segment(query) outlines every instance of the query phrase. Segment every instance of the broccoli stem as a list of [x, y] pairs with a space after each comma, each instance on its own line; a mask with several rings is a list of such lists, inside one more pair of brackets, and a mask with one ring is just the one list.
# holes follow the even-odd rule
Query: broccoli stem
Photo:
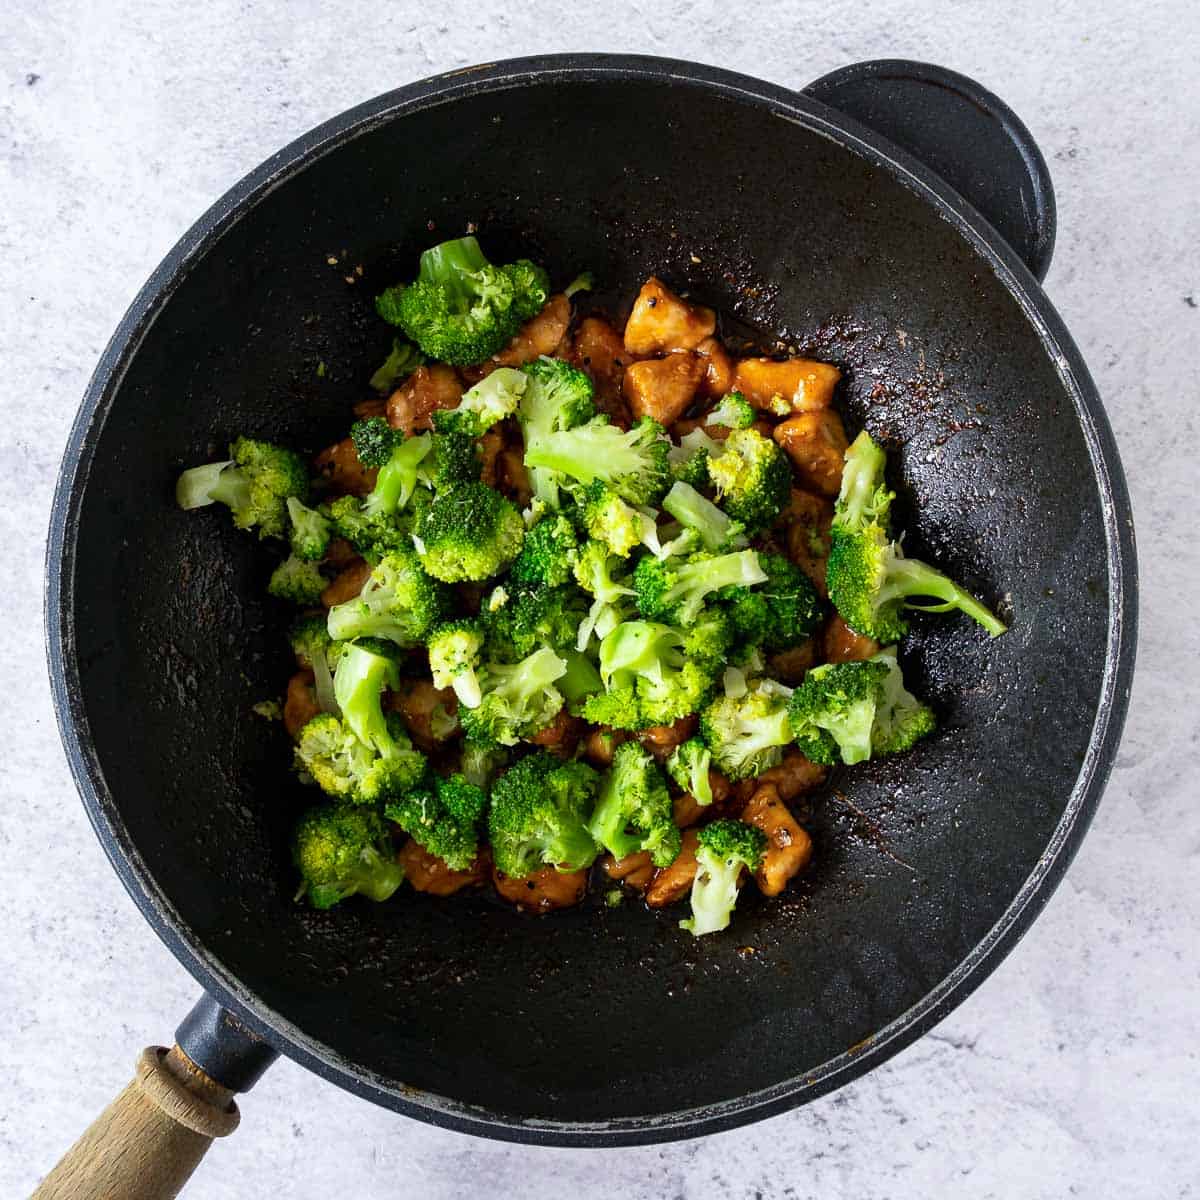
[[708, 550], [714, 551], [734, 542], [738, 537], [733, 529], [734, 523], [720, 508], [689, 484], [678, 480], [668, 492], [662, 503], [664, 510], [698, 535]]
[[887, 566], [886, 578], [878, 596], [877, 606], [881, 607], [890, 601], [915, 596], [926, 596], [939, 598], [944, 603], [927, 605], [908, 603], [906, 607], [932, 612], [961, 611], [976, 621], [993, 637], [1003, 634], [1007, 628], [990, 610], [943, 573], [919, 560], [893, 556]]
[[417, 483], [417, 470], [432, 448], [432, 438], [425, 434], [407, 439], [393, 451], [388, 461], [379, 471], [375, 487], [364, 503], [363, 510], [369, 516], [394, 513], [405, 506], [412, 495]]
[[467, 313], [476, 300], [476, 289], [463, 277], [480, 271], [489, 265], [476, 238], [469, 236], [447, 241], [428, 249], [421, 255], [418, 277], [421, 281], [441, 287], [457, 311]]
[[207, 464], [185, 470], [180, 474], [176, 486], [176, 501], [181, 509], [190, 510], [220, 501], [230, 507], [246, 507], [250, 501], [250, 490], [249, 483], [244, 474], [233, 467], [234, 460], [227, 460], [222, 462]]
[[865, 431], [859, 435], [846, 453], [840, 493], [837, 502], [837, 523], [849, 528], [858, 529], [867, 521], [873, 509], [877, 491], [881, 485], [886, 464], [886, 454]]

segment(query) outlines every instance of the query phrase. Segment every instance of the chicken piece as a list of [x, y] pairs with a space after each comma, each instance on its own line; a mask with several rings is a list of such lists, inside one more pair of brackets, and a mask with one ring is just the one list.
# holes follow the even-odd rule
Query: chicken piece
[[572, 717], [564, 707], [550, 723], [528, 738], [530, 742], [560, 756], [570, 756], [578, 743], [583, 722], [579, 719]]
[[698, 726], [698, 717], [694, 714], [679, 719], [671, 725], [655, 726], [641, 730], [635, 735], [644, 748], [657, 760], [661, 762], [679, 745], [694, 735]]
[[616, 860], [611, 853], [604, 855], [600, 860], [600, 865], [610, 879], [624, 883], [640, 892], [644, 892], [653, 878], [655, 871], [649, 851], [640, 851]]
[[694, 349], [714, 333], [716, 322], [715, 313], [709, 308], [688, 303], [652, 276], [643, 285], [635, 301], [624, 331], [624, 346], [629, 353], [640, 356]]
[[387, 411], [387, 399], [376, 397], [357, 402], [353, 407], [353, 411], [357, 419], [364, 420], [374, 418], [385, 418]]
[[457, 712], [458, 706], [456, 696], [452, 689], [437, 689], [430, 680], [414, 679], [401, 679], [397, 688], [388, 695], [388, 707], [399, 713], [414, 742], [421, 751], [429, 753], [458, 730]]
[[797, 473], [805, 486], [826, 496], [837, 496], [841, 486], [842, 472], [848, 441], [840, 415], [832, 407], [799, 414], [784, 421], [774, 427], [773, 438], [791, 458]]
[[877, 641], [859, 634], [849, 627], [840, 615], [836, 614], [827, 621], [823, 635], [824, 660], [830, 663], [840, 663], [865, 660], [879, 653], [881, 647]]
[[630, 740], [632, 735], [626, 731], [602, 727], [591, 729], [584, 742], [584, 756], [595, 766], [603, 768], [611, 764], [615, 749], [624, 742]]
[[597, 410], [608, 415], [614, 424], [627, 429], [629, 422], [629, 412], [622, 393], [622, 384], [625, 370], [635, 359], [625, 348], [620, 336], [606, 320], [590, 316], [582, 321], [576, 333], [571, 354], [571, 361], [589, 374], [595, 385], [594, 400]]
[[841, 377], [840, 371], [832, 365], [802, 358], [794, 358], [780, 361], [764, 358], [750, 358], [737, 361], [734, 376], [734, 390], [741, 392], [752, 405], [780, 416], [828, 407], [831, 403], [835, 386]]
[[352, 544], [344, 538], [334, 537], [329, 542], [322, 561], [329, 566], [339, 569], [349, 565], [358, 559], [358, 555]]
[[829, 772], [827, 768], [808, 759], [798, 751], [791, 750], [786, 752], [780, 764], [761, 774], [755, 782], [760, 786], [774, 786], [782, 800], [789, 802], [799, 796], [823, 784]]
[[500, 453], [497, 462], [497, 481], [501, 490], [521, 509], [527, 508], [532, 498], [532, 490], [527, 469], [525, 465], [523, 448], [519, 446], [506, 446]]
[[461, 402], [463, 385], [453, 368], [441, 363], [420, 366], [387, 399], [387, 419], [390, 426], [403, 431], [406, 436], [432, 428], [433, 411], [453, 409]]
[[533, 361], [543, 355], [553, 355], [566, 334], [570, 319], [570, 302], [565, 295], [557, 294], [550, 298], [540, 312], [524, 324], [506, 347], [492, 357], [491, 362], [497, 366], [516, 367]]
[[492, 488], [496, 485], [499, 468], [499, 458], [504, 449], [504, 435], [500, 426], [492, 426], [477, 441], [481, 467], [481, 481]]
[[767, 662], [767, 676], [793, 687], [801, 683], [806, 672], [817, 663], [817, 643], [815, 638], [810, 638], [799, 644], [769, 656]]
[[716, 399], [724, 396], [733, 389], [734, 373], [734, 364], [721, 342], [714, 337], [707, 337], [695, 347], [695, 352], [705, 360], [705, 374], [699, 386], [699, 394], [703, 397]]
[[701, 805], [697, 799], [689, 792], [685, 792], [673, 798], [673, 819], [676, 826], [684, 830], [698, 823], [711, 806]]
[[689, 351], [670, 353], [663, 359], [647, 359], [631, 364], [623, 374], [623, 394], [634, 419], [649, 416], [669, 430], [690, 406], [704, 372], [704, 360]]
[[575, 905], [583, 899], [587, 889], [588, 871], [560, 872], [552, 866], [546, 866], [526, 877], [510, 877], [493, 868], [492, 879], [498, 895], [528, 912], [543, 913]]
[[352, 439], [347, 437], [319, 452], [313, 459], [314, 470], [327, 481], [332, 491], [338, 494], [366, 495], [374, 489], [378, 469], [364, 467], [360, 462]]
[[759, 828], [766, 835], [767, 844], [762, 863], [755, 873], [755, 878], [761, 892], [768, 897], [778, 895], [792, 877], [807, 867], [812, 857], [812, 842], [808, 834], [795, 820], [774, 786], [768, 784], [757, 788], [741, 815], [742, 820]]
[[406, 880], [416, 891], [440, 897], [450, 896], [466, 888], [482, 884], [487, 875], [488, 863], [486, 852], [479, 854], [467, 870], [452, 870], [444, 860], [428, 852], [414, 840], [409, 839], [397, 854], [397, 860], [404, 869]]
[[371, 566], [363, 560], [356, 558], [335, 577], [321, 593], [320, 602], [328, 608], [354, 598], [360, 593], [371, 572]]
[[829, 531], [833, 515], [833, 506], [830, 500], [792, 487], [788, 507], [781, 516], [786, 528], [787, 556], [806, 574], [821, 596], [827, 598], [826, 566], [830, 548]]
[[688, 829], [683, 832], [681, 852], [670, 865], [657, 869], [645, 895], [646, 904], [651, 907], [663, 907], [683, 899], [689, 891], [698, 869], [696, 855], [698, 836], [695, 829]]
[[297, 672], [289, 679], [283, 711], [283, 720], [286, 731], [293, 740], [298, 739], [300, 732], [304, 726], [321, 712], [315, 693], [313, 671], [306, 668]]

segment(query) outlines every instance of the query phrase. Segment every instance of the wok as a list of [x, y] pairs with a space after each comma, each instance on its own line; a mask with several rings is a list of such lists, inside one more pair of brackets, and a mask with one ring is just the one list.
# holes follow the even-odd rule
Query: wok
[[[137, 905], [206, 992], [171, 1050], [145, 1053], [136, 1079], [44, 1184], [44, 1195], [172, 1194], [213, 1137], [237, 1122], [233, 1103], [280, 1051], [361, 1096], [436, 1125], [533, 1144], [612, 1146], [692, 1136], [758, 1119], [813, 1099], [874, 1067], [937, 1022], [985, 978], [1038, 914], [1075, 851], [1096, 806], [1119, 739], [1133, 667], [1136, 581], [1131, 512], [1112, 435], [1081, 356], [1039, 285], [1054, 242], [1054, 199], [1043, 159], [1018, 118], [980, 85], [941, 69], [908, 62], [860, 63], [797, 93], [709, 67], [637, 56], [573, 55], [506, 61], [417, 82], [351, 110], [277, 153], [218, 202], [165, 258], [124, 318], [93, 377], [66, 450], [49, 538], [47, 624], [53, 690], [66, 751], [96, 833]], [[811, 802], [816, 867], [776, 903], [745, 895], [729, 932], [698, 941], [677, 930], [678, 912], [594, 904], [539, 920], [481, 899], [439, 900], [407, 892], [385, 905], [351, 902], [323, 914], [295, 904], [286, 838], [301, 791], [288, 777], [286, 738], [249, 708], [278, 691], [288, 668], [261, 548], [213, 514], [175, 511], [173, 477], [243, 431], [313, 450], [338, 437], [389, 337], [370, 309], [373, 292], [408, 273], [419, 251], [475, 223], [493, 258], [528, 254], [560, 280], [593, 270], [601, 306], [629, 296], [651, 271], [729, 316], [732, 330], [770, 352], [780, 343], [837, 363], [846, 375], [839, 399], [851, 431], [865, 424], [892, 445], [907, 544], [1011, 615], [1011, 632], [993, 642], [963, 618], [918, 617], [904, 651], [906, 671], [940, 714], [941, 731], [910, 756], [860, 766]]]

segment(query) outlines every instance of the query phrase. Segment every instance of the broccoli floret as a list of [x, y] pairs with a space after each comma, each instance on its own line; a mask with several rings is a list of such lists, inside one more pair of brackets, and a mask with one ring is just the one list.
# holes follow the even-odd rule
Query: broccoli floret
[[351, 433], [360, 462], [365, 466], [379, 468], [375, 486], [362, 503], [362, 512], [367, 518], [394, 515], [407, 505], [417, 485], [421, 465], [433, 448], [432, 437], [426, 434], [406, 438], [401, 430], [392, 430], [380, 417], [354, 423]]
[[539, 647], [546, 646], [558, 651], [572, 645], [577, 638], [577, 631], [587, 612], [585, 599], [574, 586], [564, 585], [556, 588], [509, 586], [505, 588], [503, 602], [487, 606], [481, 617], [487, 633], [487, 652], [490, 658], [503, 662], [513, 662], [526, 657]]
[[604, 780], [588, 827], [592, 837], [618, 859], [644, 850], [649, 852], [653, 863], [660, 867], [669, 865], [678, 856], [681, 846], [681, 834], [673, 819], [673, 807], [665, 782], [652, 757], [637, 742], [625, 742], [615, 750], [611, 766]]
[[[1006, 626], [990, 610], [940, 571], [916, 559], [905, 558], [899, 543], [889, 539], [890, 506], [894, 496], [884, 483], [885, 454], [864, 430], [847, 450], [840, 494], [835, 506], [827, 571], [829, 596], [841, 616], [855, 631], [885, 643], [895, 642], [908, 631], [905, 609], [933, 612], [963, 611], [994, 637], [1006, 632]], [[910, 597], [935, 598], [939, 603], [916, 603]]]
[[385, 815], [397, 824], [428, 852], [444, 861], [451, 870], [462, 871], [470, 868], [478, 852], [478, 827], [487, 804], [486, 793], [459, 773], [446, 778], [434, 776], [385, 808]]
[[176, 486], [176, 500], [180, 508], [188, 510], [220, 502], [230, 509], [235, 526], [240, 529], [257, 528], [261, 538], [286, 536], [288, 525], [286, 502], [290, 496], [303, 501], [308, 496], [309, 482], [304, 459], [296, 453], [263, 441], [240, 437], [230, 445], [230, 460], [184, 470], [179, 477]]
[[566, 662], [550, 648], [543, 647], [513, 665], [490, 660], [481, 665], [478, 672], [482, 696], [480, 704], [474, 708], [460, 708], [460, 719], [467, 738], [486, 744], [514, 745], [530, 737], [551, 722], [563, 706], [564, 698], [554, 684], [566, 671]]
[[332, 526], [328, 517], [316, 510], [309, 508], [294, 497], [287, 497], [286, 504], [290, 525], [289, 539], [292, 554], [298, 558], [310, 561], [320, 560], [326, 552], [332, 533]]
[[376, 902], [388, 900], [404, 879], [404, 868], [397, 862], [391, 840], [379, 816], [371, 810], [326, 804], [311, 809], [300, 819], [293, 836], [293, 858], [303, 880], [297, 899], [305, 895], [314, 908], [325, 909], [352, 895], [361, 894]]
[[480, 482], [468, 482], [438, 495], [421, 518], [414, 535], [425, 569], [436, 578], [449, 582], [483, 580], [498, 573], [518, 555], [524, 538], [525, 528], [521, 515], [514, 505], [497, 491]]
[[661, 498], [671, 483], [668, 455], [670, 447], [662, 426], [649, 418], [643, 418], [626, 432], [599, 416], [583, 425], [539, 435], [526, 443], [526, 465], [557, 472], [578, 484], [588, 484], [598, 478], [624, 499], [635, 505], [653, 504]]
[[633, 549], [644, 541], [647, 531], [648, 518], [640, 511], [629, 504], [601, 480], [597, 479], [584, 487], [580, 496], [579, 519], [588, 537], [606, 545], [612, 553], [624, 558], [629, 556]]
[[932, 711], [907, 691], [893, 646], [866, 661], [824, 665], [810, 670], [789, 701], [789, 718], [798, 748], [813, 761], [832, 765], [839, 761], [852, 764], [885, 754], [904, 752], [933, 731], [937, 723]]
[[433, 454], [423, 465], [423, 474], [436, 491], [446, 490], [465, 482], [478, 481], [481, 473], [481, 464], [478, 446], [473, 436], [459, 431], [442, 431], [433, 433], [432, 440]]
[[576, 650], [585, 651], [593, 633], [601, 640], [632, 613], [634, 589], [625, 582], [614, 578], [613, 573], [621, 561], [610, 554], [606, 544], [589, 540], [581, 550], [574, 569], [575, 579], [580, 586], [593, 597], [592, 605], [577, 630]]
[[479, 437], [497, 423], [513, 414], [528, 386], [528, 378], [523, 372], [514, 368], [500, 367], [490, 373], [464, 393], [458, 405], [452, 410], [437, 410], [432, 414], [436, 430], [459, 432], [472, 437]]
[[696, 555], [683, 562], [676, 560], [663, 561], [647, 555], [640, 561], [633, 578], [639, 611], [645, 618], [671, 621], [687, 627], [697, 618], [707, 597], [712, 593], [733, 586], [749, 587], [766, 582], [768, 577], [760, 564], [757, 552], [748, 549], [720, 556]]
[[664, 498], [662, 505], [664, 510], [697, 535], [706, 550], [713, 552], [725, 552], [742, 548], [746, 545], [743, 525], [732, 520], [717, 506], [688, 483], [677, 480]]
[[682, 743], [673, 750], [667, 761], [667, 771], [680, 789], [692, 795], [699, 805], [707, 806], [713, 802], [713, 796], [709, 774], [711, 766], [711, 752], [701, 739], [693, 737]]
[[708, 414], [705, 420], [707, 426], [717, 425], [733, 429], [744, 429], [750, 427], [757, 417], [753, 407], [739, 391], [727, 393], [719, 405]]
[[548, 864], [566, 872], [588, 868], [600, 852], [586, 825], [599, 784], [599, 774], [582, 762], [563, 763], [546, 753], [535, 753], [519, 761], [497, 780], [492, 791], [488, 828], [496, 867], [506, 875], [521, 878]]
[[394, 449], [405, 441], [404, 432], [392, 428], [383, 417], [371, 417], [355, 422], [351, 427], [350, 435], [360, 464], [368, 468], [380, 468], [387, 464]]
[[743, 652], [760, 645], [768, 652], [780, 651], [800, 644], [813, 634], [825, 616], [825, 606], [808, 577], [787, 559], [775, 554], [759, 552], [758, 560], [766, 575], [765, 581], [751, 590], [741, 585], [723, 589], [717, 597], [731, 617], [736, 640]]
[[724, 819], [713, 822], [698, 832], [697, 871], [691, 890], [692, 916], [680, 922], [680, 928], [699, 936], [726, 929], [737, 901], [742, 870], [756, 871], [761, 864], [767, 843], [766, 835], [756, 827], [737, 820]]
[[[522, 368], [529, 381], [518, 408], [517, 415], [526, 447], [547, 434], [581, 425], [596, 415], [593, 402], [594, 384], [586, 373], [560, 359], [543, 356]], [[555, 472], [526, 464], [534, 497], [550, 508], [560, 507], [559, 478]]]
[[546, 515], [526, 532], [521, 550], [510, 567], [509, 578], [517, 587], [557, 587], [571, 580], [578, 553], [576, 534], [571, 522], [561, 514]]
[[699, 427], [682, 436], [678, 445], [672, 445], [668, 456], [673, 476], [678, 481], [686, 483], [696, 489], [710, 486], [709, 465], [710, 460], [721, 453], [722, 445]]
[[327, 583], [317, 563], [304, 560], [292, 554], [275, 568], [270, 577], [267, 588], [269, 595], [303, 606], [311, 606], [317, 604]]
[[337, 714], [337, 708], [334, 696], [332, 671], [342, 648], [341, 643], [335, 643], [328, 633], [325, 616], [300, 617], [294, 624], [290, 634], [291, 645], [299, 666], [311, 669], [314, 674], [314, 688], [319, 706], [323, 712]]
[[700, 732], [719, 770], [733, 781], [754, 777], [777, 765], [782, 760], [782, 747], [792, 741], [793, 736], [788, 717], [789, 689], [771, 680], [762, 679], [750, 684], [744, 694], [736, 696], [723, 695], [714, 700], [701, 714]]
[[582, 271], [563, 290], [563, 295], [570, 300], [577, 292], [593, 290], [594, 285], [593, 273], [589, 271]]
[[627, 621], [615, 627], [602, 641], [599, 654], [599, 671], [606, 690], [585, 700], [582, 713], [591, 722], [629, 730], [669, 724], [699, 709], [714, 685], [716, 665], [688, 652], [685, 634], [669, 626], [645, 621]]
[[429, 664], [433, 683], [438, 688], [452, 688], [461, 704], [469, 708], [477, 708], [483, 698], [478, 676], [478, 668], [485, 641], [485, 633], [482, 621], [462, 619], [437, 626], [428, 637]]
[[411, 523], [418, 496], [426, 494], [426, 489], [421, 489], [412, 497], [408, 510], [399, 517], [383, 514], [369, 516], [364, 513], [362, 502], [358, 496], [351, 495], [341, 496], [326, 507], [335, 534], [351, 543], [357, 552], [369, 561], [376, 561], [390, 551], [411, 548]]
[[505, 346], [523, 323], [537, 313], [549, 297], [549, 282], [545, 271], [524, 259], [501, 267], [489, 263], [474, 237], [462, 237], [433, 246], [421, 255], [418, 277], [413, 283], [389, 288], [376, 299], [376, 310], [383, 319], [400, 327], [429, 357], [458, 366], [478, 364]]
[[578, 716], [582, 703], [586, 698], [603, 690], [603, 683], [596, 667], [588, 657], [576, 650], [563, 650], [562, 655], [567, 664], [567, 668], [557, 685], [564, 696], [572, 713]]
[[421, 642], [446, 609], [448, 602], [447, 588], [426, 573], [417, 554], [411, 547], [386, 554], [372, 570], [359, 595], [329, 609], [327, 630], [334, 640], [346, 640], [359, 637], [385, 638], [402, 647], [411, 647]]
[[720, 453], [709, 457], [708, 474], [726, 511], [749, 530], [765, 528], [775, 520], [789, 501], [792, 474], [786, 456], [778, 445], [753, 428], [734, 430], [721, 446]]
[[463, 744], [460, 767], [461, 772], [466, 780], [485, 791], [489, 790], [498, 772], [508, 763], [508, 750], [504, 747], [476, 742], [468, 739]]
[[386, 359], [370, 378], [369, 386], [377, 392], [388, 393], [397, 387], [403, 380], [423, 363], [424, 357], [416, 347], [409, 343], [396, 338]]

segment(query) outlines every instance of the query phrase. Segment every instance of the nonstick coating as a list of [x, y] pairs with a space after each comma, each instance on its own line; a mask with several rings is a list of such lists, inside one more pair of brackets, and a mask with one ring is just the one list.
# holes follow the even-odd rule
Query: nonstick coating
[[[748, 1119], [818, 1093], [887, 1055], [962, 997], [1033, 917], [1082, 833], [1115, 747], [1128, 679], [1131, 548], [1119, 468], [1083, 367], [1039, 289], [1009, 254], [986, 249], [957, 200], [937, 196], [821, 106], [736, 76], [678, 64], [594, 59], [581, 66], [439, 79], [375, 103], [312, 137], [308, 165], [291, 170], [292, 147], [207, 219], [158, 274], [106, 356], [68, 457], [50, 553], [52, 663], [69, 751], [101, 836], [142, 908], [194, 973], [285, 1050], [345, 1085], [423, 1118], [504, 1136], [546, 1141], [650, 1141]], [[585, 267], [596, 273], [600, 305], [626, 300], [650, 271], [735, 319], [728, 328], [838, 363], [846, 375], [838, 398], [852, 432], [864, 424], [890, 446], [908, 552], [932, 559], [1012, 617], [1012, 632], [994, 642], [962, 617], [918, 617], [903, 653], [906, 675], [939, 712], [941, 731], [908, 756], [854, 768], [811, 801], [816, 867], [776, 902], [746, 889], [730, 931], [698, 941], [678, 929], [679, 910], [648, 912], [635, 900], [534, 919], [481, 899], [434, 900], [405, 890], [384, 906], [354, 901], [322, 914], [296, 904], [285, 840], [305, 790], [289, 780], [287, 738], [250, 707], [279, 693], [289, 670], [284, 609], [263, 596], [272, 556], [213, 510], [179, 513], [171, 500], [177, 470], [214, 457], [241, 431], [314, 450], [342, 434], [390, 335], [371, 312], [374, 292], [411, 272], [419, 250], [473, 223], [494, 258], [523, 253], [547, 264], [559, 285]]]

